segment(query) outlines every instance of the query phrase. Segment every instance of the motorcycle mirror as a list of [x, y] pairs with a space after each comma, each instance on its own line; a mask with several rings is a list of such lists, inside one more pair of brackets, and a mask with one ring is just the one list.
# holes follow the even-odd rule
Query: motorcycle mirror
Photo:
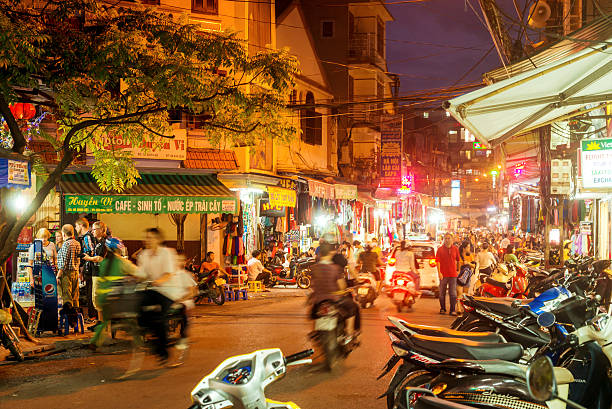
[[521, 300], [517, 299], [513, 301], [512, 302], [511, 306], [514, 308], [520, 308], [520, 307], [522, 304]]
[[556, 320], [556, 316], [551, 312], [544, 312], [538, 316], [537, 321], [537, 322], [539, 326], [548, 328], [555, 324]]
[[544, 402], [556, 398], [557, 389], [554, 374], [554, 368], [552, 362], [548, 356], [541, 356], [530, 364], [527, 370], [527, 383], [528, 391], [531, 397], [538, 401]]
[[537, 401], [544, 402], [554, 400], [560, 400], [565, 403], [567, 407], [578, 409], [587, 409], [576, 403], [557, 395], [557, 386], [554, 372], [554, 368], [551, 359], [547, 356], [541, 356], [529, 365], [526, 374], [528, 391], [530, 396]]

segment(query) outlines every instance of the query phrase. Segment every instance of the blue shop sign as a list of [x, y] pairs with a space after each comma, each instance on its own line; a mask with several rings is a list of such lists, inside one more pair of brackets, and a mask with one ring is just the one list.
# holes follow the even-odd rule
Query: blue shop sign
[[13, 188], [26, 189], [31, 187], [31, 169], [28, 161], [3, 158], [0, 158], [0, 188]]

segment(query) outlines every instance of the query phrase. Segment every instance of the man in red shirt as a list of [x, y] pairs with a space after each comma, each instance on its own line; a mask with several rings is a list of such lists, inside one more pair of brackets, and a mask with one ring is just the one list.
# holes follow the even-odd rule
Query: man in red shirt
[[437, 265], [440, 281], [439, 290], [440, 314], [446, 314], [446, 305], [445, 303], [447, 287], [448, 287], [450, 306], [450, 315], [457, 315], [455, 310], [457, 295], [457, 278], [458, 277], [460, 256], [458, 248], [452, 244], [452, 235], [448, 232], [444, 237], [443, 245], [437, 251], [436, 255]]

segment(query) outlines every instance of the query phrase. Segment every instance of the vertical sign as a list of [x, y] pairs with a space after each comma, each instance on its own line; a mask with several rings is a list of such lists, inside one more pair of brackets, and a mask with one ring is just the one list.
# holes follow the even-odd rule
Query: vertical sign
[[460, 180], [452, 180], [451, 183], [451, 206], [460, 206], [460, 184], [461, 184]]
[[403, 118], [400, 114], [395, 116], [383, 116], [381, 126], [381, 149], [380, 162], [381, 170], [380, 187], [385, 188], [400, 188], [401, 184], [402, 171], [401, 167], [402, 161], [402, 136]]

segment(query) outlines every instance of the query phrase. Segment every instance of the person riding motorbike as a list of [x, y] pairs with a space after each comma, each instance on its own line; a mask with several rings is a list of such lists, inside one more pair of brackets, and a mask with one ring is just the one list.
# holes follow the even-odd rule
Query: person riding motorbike
[[311, 318], [316, 320], [316, 314], [320, 304], [326, 301], [331, 301], [335, 302], [340, 314], [345, 321], [346, 343], [350, 342], [355, 336], [355, 329], [360, 330], [360, 323], [358, 319], [358, 315], [359, 307], [353, 300], [351, 296], [342, 295], [341, 292], [347, 289], [347, 285], [342, 268], [337, 264], [332, 261], [335, 254], [334, 245], [329, 243], [324, 243], [319, 246], [319, 254], [320, 260], [312, 268], [312, 282], [311, 287], [313, 291], [311, 298], [312, 303]]
[[395, 252], [395, 256], [396, 262], [395, 266], [397, 272], [404, 272], [410, 276], [414, 281], [415, 287], [418, 292], [420, 285], [420, 276], [416, 269], [416, 265], [414, 253], [406, 246], [406, 242], [404, 239], [400, 244], [400, 245]]
[[378, 289], [380, 289], [381, 281], [382, 283], [379, 267], [383, 265], [383, 264], [378, 253], [373, 250], [371, 244], [367, 244], [364, 251], [359, 255], [358, 261], [361, 265], [361, 272], [370, 273], [374, 276], [378, 283]]
[[102, 345], [104, 338], [104, 332], [107, 326], [110, 322], [109, 310], [110, 306], [106, 300], [109, 292], [114, 281], [126, 276], [133, 276], [137, 278], [144, 278], [143, 275], [139, 276], [137, 268], [134, 264], [120, 256], [123, 245], [119, 239], [115, 238], [107, 238], [104, 243], [107, 249], [106, 257], [100, 262], [98, 282], [94, 295], [96, 304], [101, 310], [101, 321], [95, 328], [94, 335], [90, 341], [89, 348], [94, 350]]

